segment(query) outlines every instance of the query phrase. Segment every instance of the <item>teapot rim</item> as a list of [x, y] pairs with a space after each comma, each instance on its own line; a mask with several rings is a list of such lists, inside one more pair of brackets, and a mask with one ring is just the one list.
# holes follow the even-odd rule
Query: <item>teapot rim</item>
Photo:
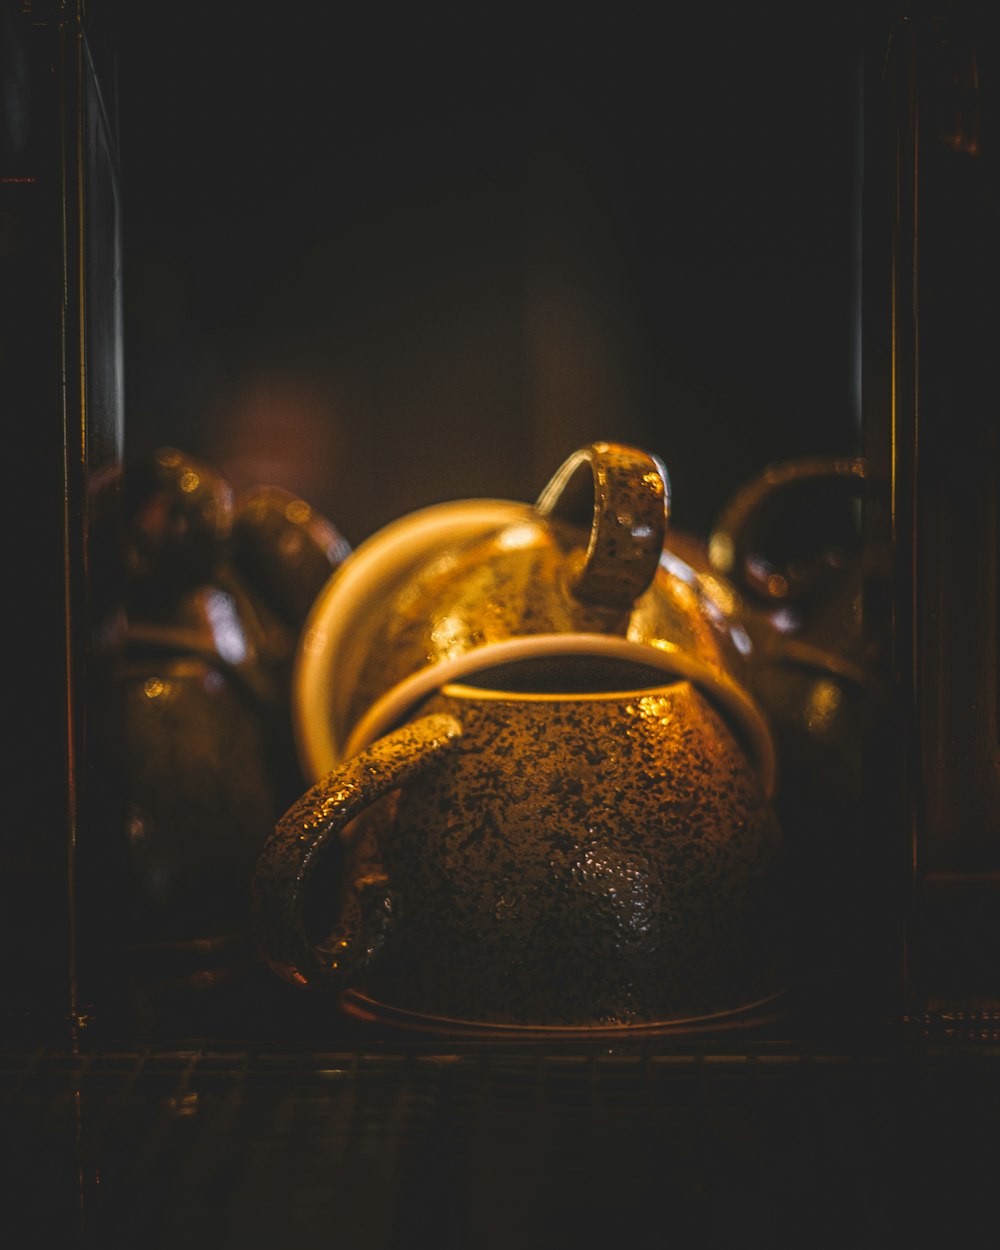
[[717, 704], [749, 751], [769, 798], [773, 795], [776, 778], [776, 751], [768, 722], [752, 697], [731, 678], [684, 651], [667, 643], [656, 647], [617, 636], [580, 633], [561, 633], [520, 636], [478, 647], [423, 668], [392, 688], [374, 703], [352, 729], [341, 751], [327, 729], [324, 754], [314, 739], [303, 743], [308, 760], [317, 777], [364, 749], [407, 717], [428, 696], [479, 669], [526, 658], [576, 656], [620, 659], [662, 670], [678, 679], [686, 679]]

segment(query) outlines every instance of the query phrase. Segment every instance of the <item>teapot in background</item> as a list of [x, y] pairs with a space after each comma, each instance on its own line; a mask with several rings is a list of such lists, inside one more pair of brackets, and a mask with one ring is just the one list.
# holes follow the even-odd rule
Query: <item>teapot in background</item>
[[303, 787], [291, 732], [290, 673], [302, 621], [317, 591], [347, 554], [347, 545], [333, 525], [295, 495], [278, 487], [262, 486], [238, 498], [216, 467], [175, 448], [160, 448], [152, 457], [131, 463], [127, 481], [123, 561], [127, 577], [126, 630], [112, 680], [122, 728], [119, 748], [127, 806], [121, 846], [105, 862], [118, 881], [131, 972], [141, 993], [156, 983], [207, 989], [230, 981], [255, 964], [250, 936], [249, 886], [259, 852], [275, 820]]

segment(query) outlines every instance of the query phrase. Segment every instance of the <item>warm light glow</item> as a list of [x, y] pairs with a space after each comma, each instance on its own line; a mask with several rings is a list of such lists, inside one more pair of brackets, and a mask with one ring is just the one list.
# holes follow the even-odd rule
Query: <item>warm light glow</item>
[[431, 633], [431, 638], [438, 654], [446, 658], [463, 652], [466, 647], [468, 630], [464, 618], [456, 614], [447, 614], [435, 623]]
[[529, 522], [521, 524], [514, 524], [501, 531], [496, 540], [497, 546], [503, 550], [517, 550], [531, 547], [538, 539], [538, 528]]
[[[357, 797], [357, 788], [348, 784], [336, 790], [324, 798], [317, 813], [320, 820], [328, 819], [339, 811]], [[308, 834], [300, 835], [300, 840], [308, 840]]]
[[296, 499], [288, 504], [285, 510], [286, 519], [295, 524], [303, 524], [309, 521], [312, 514], [312, 510], [308, 503], [300, 499]]
[[772, 573], [767, 577], [767, 589], [769, 594], [775, 598], [782, 598], [788, 593], [788, 584], [786, 578], [780, 574]]
[[841, 692], [838, 686], [830, 680], [822, 679], [815, 682], [811, 689], [806, 709], [806, 724], [810, 732], [823, 733], [829, 729], [841, 703]]
[[140, 844], [144, 839], [146, 835], [146, 826], [143, 817], [137, 812], [133, 812], [129, 821], [127, 830], [129, 839], [133, 844]]
[[719, 579], [706, 574], [701, 576], [700, 583], [710, 603], [720, 611], [726, 617], [734, 615], [737, 607], [735, 597], [731, 588]]
[[711, 535], [708, 547], [709, 559], [713, 566], [722, 573], [728, 573], [732, 570], [735, 557], [735, 548], [731, 538], [726, 532], [716, 532]]
[[188, 1092], [170, 1097], [167, 1104], [172, 1114], [178, 1117], [189, 1117], [197, 1114], [199, 1107], [199, 1092]]
[[650, 646], [664, 652], [679, 652], [679, 647], [675, 643], [666, 639], [658, 638], [643, 640]]

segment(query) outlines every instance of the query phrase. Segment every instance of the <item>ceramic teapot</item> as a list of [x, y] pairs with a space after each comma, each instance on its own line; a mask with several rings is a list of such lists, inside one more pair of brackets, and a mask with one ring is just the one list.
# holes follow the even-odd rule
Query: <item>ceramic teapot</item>
[[657, 667], [661, 680], [689, 679], [723, 714], [770, 789], [775, 761], [768, 725], [744, 683], [747, 639], [740, 623], [726, 617], [703, 591], [694, 572], [665, 545], [671, 489], [660, 458], [626, 445], [599, 441], [578, 450], [558, 469], [533, 506], [493, 500], [458, 501], [407, 516], [359, 546], [322, 591], [305, 626], [293, 684], [297, 734], [305, 773], [314, 779], [378, 739], [447, 682], [479, 680], [475, 674], [523, 661], [587, 656]]
[[864, 486], [865, 464], [861, 458], [815, 456], [770, 464], [735, 493], [715, 523], [706, 549], [711, 570], [726, 577], [740, 597], [736, 612], [752, 641], [752, 660], [744, 674], [747, 685], [772, 726], [786, 782], [822, 800], [861, 796], [862, 741], [872, 710], [880, 703], [881, 664], [861, 618], [865, 571], [862, 561], [859, 518], [853, 514]]
[[295, 986], [340, 991], [345, 1008], [362, 1017], [426, 1028], [598, 1031], [678, 1027], [730, 1016], [773, 1000], [783, 992], [784, 913], [782, 839], [761, 778], [719, 712], [689, 680], [668, 678], [662, 669], [592, 655], [553, 665], [534, 658], [479, 673], [475, 684], [449, 683], [425, 701], [404, 724], [336, 768], [287, 811], [263, 850], [254, 881], [254, 913], [259, 945], [269, 966]]

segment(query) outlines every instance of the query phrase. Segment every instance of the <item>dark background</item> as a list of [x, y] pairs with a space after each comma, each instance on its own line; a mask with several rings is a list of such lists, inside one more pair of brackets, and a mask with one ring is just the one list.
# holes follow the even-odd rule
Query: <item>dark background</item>
[[642, 444], [663, 457], [673, 478], [675, 524], [704, 533], [736, 486], [774, 459], [817, 451], [854, 452], [857, 443], [862, 44], [878, 44], [880, 21], [852, 6], [722, 6], [520, 10], [507, 5], [396, 8], [305, 3], [266, 7], [216, 3], [115, 4], [100, 13], [114, 52], [124, 223], [127, 454], [136, 458], [167, 442], [210, 459], [240, 488], [268, 481], [302, 492], [356, 543], [385, 521], [421, 505], [459, 496], [533, 497], [569, 451], [597, 436]]

